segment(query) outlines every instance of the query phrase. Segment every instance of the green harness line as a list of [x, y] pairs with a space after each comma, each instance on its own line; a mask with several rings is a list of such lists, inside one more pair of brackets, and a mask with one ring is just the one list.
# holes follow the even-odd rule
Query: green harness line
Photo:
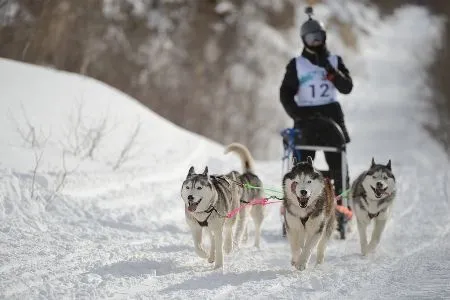
[[[268, 191], [282, 196], [283, 192], [272, 188], [265, 188], [252, 185], [248, 183], [246, 183], [242, 186], [249, 188], [250, 189], [259, 189], [264, 191], [264, 192]], [[341, 199], [339, 198], [347, 197], [347, 195], [350, 191], [352, 189], [347, 189], [340, 194], [336, 196], [336, 199]]]

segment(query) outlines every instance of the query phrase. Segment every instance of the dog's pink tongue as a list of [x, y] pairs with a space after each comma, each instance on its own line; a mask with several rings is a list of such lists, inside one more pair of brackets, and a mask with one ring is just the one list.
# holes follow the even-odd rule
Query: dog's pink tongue
[[291, 192], [294, 194], [296, 194], [296, 188], [298, 183], [295, 181], [293, 181], [291, 185]]
[[192, 212], [195, 211], [195, 210], [197, 206], [197, 204], [196, 203], [192, 203], [194, 204], [190, 204], [188, 207], [188, 210]]
[[308, 202], [308, 198], [301, 197], [299, 198], [299, 202], [301, 206], [302, 207], [306, 207]]

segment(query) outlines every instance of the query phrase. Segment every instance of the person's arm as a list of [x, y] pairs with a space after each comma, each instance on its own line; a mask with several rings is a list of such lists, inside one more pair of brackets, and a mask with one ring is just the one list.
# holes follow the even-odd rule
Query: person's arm
[[338, 55], [338, 68], [336, 69], [332, 67], [330, 63], [327, 64], [325, 68], [328, 73], [327, 77], [334, 85], [339, 92], [343, 94], [348, 94], [352, 91], [353, 87], [353, 83], [349, 71], [345, 65], [341, 57]]
[[295, 58], [288, 63], [285, 73], [280, 89], [280, 100], [286, 112], [291, 118], [295, 120], [297, 115], [298, 106], [295, 102], [294, 98], [298, 91], [299, 85], [299, 81], [297, 75], [296, 64]]

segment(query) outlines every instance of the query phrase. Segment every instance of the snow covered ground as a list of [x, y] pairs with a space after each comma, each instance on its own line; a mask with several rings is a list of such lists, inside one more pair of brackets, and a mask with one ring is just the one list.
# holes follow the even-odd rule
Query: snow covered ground
[[[360, 255], [357, 236], [352, 234], [347, 241], [332, 240], [323, 265], [301, 272], [291, 269], [288, 242], [282, 238], [277, 204], [268, 207], [269, 215], [263, 226], [262, 248], [258, 250], [248, 245], [226, 257], [224, 272], [213, 271], [211, 266], [194, 254], [192, 240], [184, 220], [183, 204], [178, 192], [190, 165], [202, 168], [206, 165], [217, 173], [241, 167], [237, 157], [223, 154], [223, 146], [177, 127], [158, 116], [124, 94], [89, 78], [0, 59], [1, 100], [0, 104], [0, 175], [0, 299], [322, 299], [450, 299], [450, 179], [449, 164], [443, 152], [421, 128], [419, 122], [426, 116], [422, 102], [426, 91], [421, 74], [426, 63], [415, 49], [420, 45], [422, 54], [437, 38], [436, 25], [423, 10], [406, 8], [381, 24], [361, 43], [364, 75], [356, 75], [354, 94], [342, 98], [353, 141], [348, 148], [351, 178], [368, 166], [373, 155], [380, 163], [391, 159], [398, 183], [398, 195], [392, 219], [388, 224], [379, 249], [374, 255], [365, 258]], [[257, 162], [257, 171], [267, 186], [279, 188], [281, 172], [279, 160]]]

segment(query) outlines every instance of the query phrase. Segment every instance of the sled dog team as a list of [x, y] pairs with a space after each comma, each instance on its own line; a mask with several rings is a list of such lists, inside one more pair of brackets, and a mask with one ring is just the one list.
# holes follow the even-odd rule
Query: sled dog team
[[[250, 218], [254, 221], [254, 246], [260, 248], [261, 227], [266, 213], [265, 205], [247, 205], [251, 200], [263, 198], [263, 186], [259, 177], [255, 174], [254, 161], [248, 149], [243, 144], [233, 143], [226, 147], [225, 153], [234, 152], [238, 154], [242, 163], [242, 173], [232, 169], [228, 174], [210, 175], [207, 167], [199, 173], [191, 166], [182, 185], [181, 196], [185, 203], [185, 213], [186, 221], [191, 231], [195, 250], [198, 256], [205, 259], [217, 269], [223, 267], [224, 255], [229, 253], [234, 249], [238, 249], [241, 242], [246, 242], [248, 238], [247, 224]], [[316, 249], [317, 265], [324, 261], [327, 244], [336, 227], [334, 191], [330, 181], [314, 168], [312, 158], [308, 157], [306, 161], [294, 161], [293, 167], [282, 178], [283, 204], [286, 211], [286, 224], [287, 236], [291, 251], [291, 263], [297, 270], [304, 270], [308, 265], [312, 252]], [[360, 239], [361, 253], [365, 256], [376, 249], [390, 214], [395, 196], [395, 178], [392, 172], [390, 159], [386, 165], [376, 164], [373, 158], [370, 167], [359, 175], [353, 183], [350, 192], [350, 201], [355, 216]], [[208, 252], [202, 245], [204, 232], [209, 236], [211, 245]], [[367, 227], [373, 221], [374, 227], [370, 241], [367, 237]], [[243, 206], [236, 216], [227, 217], [228, 212]], [[260, 189], [251, 188], [247, 185], [260, 187]]]

